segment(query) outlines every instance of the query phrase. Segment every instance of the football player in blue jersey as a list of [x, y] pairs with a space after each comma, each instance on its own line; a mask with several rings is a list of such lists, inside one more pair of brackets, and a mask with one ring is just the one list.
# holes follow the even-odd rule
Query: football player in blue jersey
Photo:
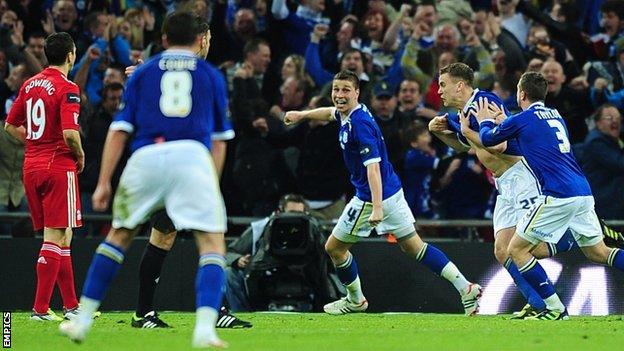
[[[463, 63], [453, 63], [441, 69], [439, 79], [439, 92], [445, 106], [457, 108], [458, 114], [435, 117], [429, 124], [430, 131], [449, 146], [462, 153], [472, 147], [482, 164], [493, 173], [498, 194], [494, 211], [493, 222], [495, 237], [494, 254], [498, 262], [506, 268], [528, 304], [512, 318], [524, 318], [545, 308], [545, 303], [524, 279], [507, 253], [507, 248], [515, 230], [516, 223], [540, 195], [540, 188], [534, 176], [523, 161], [516, 142], [510, 141], [488, 148], [480, 144], [478, 136], [478, 124], [474, 116], [478, 99], [485, 98], [505, 111], [501, 100], [493, 93], [473, 88], [474, 73], [470, 67]], [[574, 242], [571, 238], [565, 238], [557, 245], [541, 245], [534, 253], [540, 258], [551, 256], [558, 252], [571, 250], [570, 245], [566, 245], [569, 241]], [[470, 116], [469, 125], [473, 133], [466, 131], [464, 136], [461, 129], [459, 114]]]
[[[492, 147], [484, 147], [480, 142], [478, 134], [479, 127], [475, 117], [477, 103], [480, 98], [485, 98], [504, 112], [506, 111], [499, 97], [492, 93], [473, 88], [472, 84], [474, 75], [472, 69], [464, 63], [453, 63], [441, 69], [439, 78], [440, 84], [439, 92], [446, 106], [457, 108], [459, 113], [451, 116], [447, 115], [434, 118], [429, 125], [430, 129], [435, 135], [457, 151], [462, 152], [473, 147], [479, 159], [493, 173], [498, 194], [493, 218], [495, 238], [495, 257], [508, 271], [522, 294], [528, 302], [520, 312], [515, 313], [512, 319], [521, 319], [534, 315], [546, 307], [545, 303], [538, 294], [522, 276], [513, 262], [508, 256], [507, 249], [518, 221], [541, 195], [539, 183], [521, 156], [517, 141], [511, 140]], [[532, 253], [538, 258], [551, 257], [558, 253], [572, 250], [578, 246], [569, 231], [556, 243], [541, 244]], [[603, 225], [604, 230], [613, 233], [613, 242], [617, 244], [620, 234]], [[469, 116], [464, 125], [460, 125], [459, 115]]]
[[194, 15], [183, 11], [168, 15], [163, 25], [163, 42], [168, 49], [139, 67], [128, 81], [123, 100], [123, 109], [115, 116], [105, 143], [99, 180], [93, 199], [94, 210], [107, 209], [111, 194], [111, 177], [127, 141], [132, 137], [131, 148], [132, 154], [123, 172], [113, 203], [113, 219], [112, 228], [104, 242], [97, 248], [85, 282], [81, 299], [81, 311], [75, 318], [60, 325], [60, 331], [75, 341], [83, 341], [92, 324], [92, 314], [99, 306], [108, 287], [123, 261], [125, 252], [129, 246], [138, 226], [146, 221], [152, 212], [165, 208], [177, 230], [190, 230], [194, 232], [200, 256], [196, 282], [196, 321], [192, 342], [194, 347], [226, 347], [217, 335], [215, 327], [223, 295], [226, 217], [215, 165], [210, 152], [214, 135], [233, 136], [233, 131], [227, 118], [227, 88], [221, 73], [197, 55], [202, 46], [208, 45], [205, 33], [205, 21]]
[[[135, 313], [131, 318], [131, 326], [135, 328], [143, 328], [150, 329], [171, 327], [161, 319], [159, 313], [155, 311], [153, 302], [156, 289], [160, 281], [160, 276], [165, 259], [172, 247], [177, 236], [177, 232], [173, 223], [164, 209], [152, 215], [150, 221], [152, 228], [149, 239], [139, 265], [139, 286], [137, 306]], [[226, 140], [233, 136], [217, 132], [213, 137], [211, 152], [218, 176], [221, 176], [226, 154]], [[228, 307], [224, 305], [220, 308], [218, 320], [216, 324], [217, 328], [246, 328], [253, 327], [251, 323], [240, 319], [230, 313]], [[207, 22], [203, 28], [204, 38], [197, 53], [199, 57], [205, 59], [209, 51], [211, 34]], [[126, 67], [125, 73], [128, 77], [132, 76], [138, 65]]]
[[453, 284], [460, 294], [466, 316], [475, 315], [478, 311], [482, 288], [477, 284], [469, 282], [445, 254], [432, 245], [423, 242], [417, 233], [414, 226], [415, 220], [405, 199], [400, 181], [388, 159], [386, 147], [380, 129], [366, 106], [358, 102], [359, 92], [359, 80], [356, 74], [350, 71], [344, 70], [334, 76], [332, 84], [332, 99], [335, 107], [319, 108], [307, 111], [290, 111], [285, 114], [285, 124], [291, 124], [303, 119], [326, 120], [339, 120], [341, 125], [338, 137], [346, 166], [350, 174], [350, 179], [356, 190], [356, 194], [346, 206], [325, 246], [325, 248], [336, 268], [340, 281], [346, 286], [347, 296], [324, 306], [325, 312], [335, 315], [366, 311], [368, 303], [362, 291], [356, 260], [348, 249], [362, 238], [369, 236], [374, 227], [378, 234], [393, 234], [397, 239], [402, 250]]
[[[624, 253], [620, 249], [607, 247], [604, 242], [600, 223], [594, 209], [594, 200], [588, 183], [573, 155], [564, 120], [557, 110], [545, 107], [543, 102], [546, 96], [548, 83], [539, 72], [527, 72], [521, 77], [517, 87], [517, 101], [523, 112], [509, 117], [504, 116], [504, 112], [496, 104], [490, 104], [487, 98], [479, 98], [477, 111], [475, 115], [480, 124], [479, 141], [486, 147], [515, 139], [528, 165], [539, 181], [542, 195], [519, 221], [508, 248], [508, 253], [525, 279], [542, 298], [546, 304], [546, 308], [536, 315], [526, 318], [541, 320], [559, 320], [568, 318], [567, 312], [545, 272], [533, 254], [534, 249], [542, 242], [557, 243], [568, 229], [583, 252], [591, 261], [624, 270]], [[467, 117], [462, 116], [461, 122], [467, 130], [470, 122]]]

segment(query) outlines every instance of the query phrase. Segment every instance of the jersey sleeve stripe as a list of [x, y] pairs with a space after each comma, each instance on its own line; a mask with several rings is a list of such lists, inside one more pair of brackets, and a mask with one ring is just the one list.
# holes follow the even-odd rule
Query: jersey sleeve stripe
[[226, 130], [228, 131], [218, 132], [213, 132], [211, 138], [213, 140], [230, 140], [234, 138], [235, 136], [235, 132], [232, 130]]
[[109, 130], [115, 130], [124, 131], [128, 133], [133, 133], [134, 131], [134, 126], [130, 123], [126, 121], [115, 121], [110, 124]]
[[365, 161], [363, 163], [364, 166], [368, 166], [370, 164], [375, 163], [379, 163], [381, 162], [381, 158], [379, 157], [375, 158], [372, 158]]

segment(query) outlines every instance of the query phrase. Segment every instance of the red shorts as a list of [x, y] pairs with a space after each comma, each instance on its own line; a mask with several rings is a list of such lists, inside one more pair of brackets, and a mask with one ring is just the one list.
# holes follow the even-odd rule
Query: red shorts
[[55, 171], [43, 170], [29, 173], [24, 173], [23, 178], [25, 191], [30, 211], [33, 224], [35, 230], [39, 230], [44, 227], [53, 228], [82, 227], [80, 195], [76, 171]]

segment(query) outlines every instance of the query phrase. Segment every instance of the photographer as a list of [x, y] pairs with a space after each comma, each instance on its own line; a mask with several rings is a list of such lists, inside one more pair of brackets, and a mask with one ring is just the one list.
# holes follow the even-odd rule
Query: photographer
[[[272, 256], [266, 234], [272, 229], [271, 225], [277, 217], [284, 213], [301, 214], [307, 214], [308, 206], [302, 195], [288, 194], [281, 197], [278, 208], [271, 216], [251, 223], [250, 227], [235, 241], [228, 246], [226, 256], [227, 269], [226, 297], [233, 311], [249, 311], [254, 309], [249, 292], [248, 281], [251, 271], [274, 268], [278, 265], [279, 259]], [[307, 215], [308, 220], [316, 221]]]

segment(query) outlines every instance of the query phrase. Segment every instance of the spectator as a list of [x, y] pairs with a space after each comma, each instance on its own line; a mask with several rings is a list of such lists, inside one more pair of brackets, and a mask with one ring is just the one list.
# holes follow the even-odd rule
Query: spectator
[[[53, 27], [49, 22], [49, 15], [46, 19], [46, 25], [44, 25], [44, 29], [48, 35], [57, 32], [66, 32], [70, 34], [75, 41], [80, 37], [79, 24], [77, 23], [78, 15], [74, 1], [70, 0], [57, 0], [53, 5], [51, 14], [53, 21]], [[80, 57], [79, 53], [76, 57]]]
[[282, 120], [286, 111], [297, 110], [304, 108], [308, 103], [310, 92], [310, 87], [308, 81], [302, 76], [295, 76], [287, 77], [280, 88], [280, 92], [281, 96], [279, 104], [272, 106], [269, 112], [272, 117]]
[[566, 123], [569, 134], [569, 139], [572, 144], [582, 142], [587, 134], [588, 128], [585, 120], [586, 116], [591, 115], [592, 110], [588, 91], [576, 91], [563, 84], [566, 79], [561, 64], [554, 60], [549, 60], [544, 63], [541, 71], [548, 83], [548, 92], [544, 103], [548, 107], [557, 109], [563, 117]]
[[397, 98], [393, 90], [385, 82], [381, 82], [374, 87], [371, 102], [371, 111], [381, 131], [386, 144], [389, 161], [393, 166], [398, 175], [401, 175], [402, 162], [405, 150], [402, 140], [402, 133], [405, 128], [411, 124], [411, 120], [402, 114], [395, 113], [397, 106]]
[[597, 57], [603, 60], [615, 56], [615, 50], [614, 43], [621, 38], [624, 31], [624, 2], [617, 0], [607, 0], [602, 4], [601, 9], [603, 27], [605, 39], [599, 38], [594, 43], [594, 50]]
[[414, 121], [405, 131], [404, 136], [404, 140], [409, 146], [404, 158], [402, 184], [405, 192], [405, 197], [412, 212], [416, 218], [425, 218], [429, 219], [437, 217], [431, 205], [431, 185], [432, 173], [437, 167], [440, 161], [436, 154], [436, 150], [431, 145], [432, 138], [426, 124], [419, 121]]
[[38, 60], [39, 64], [43, 67], [47, 66], [47, 60], [45, 56], [44, 50], [45, 38], [45, 34], [42, 32], [33, 32], [28, 39], [27, 47], [32, 55]]
[[325, 0], [302, 0], [295, 13], [291, 12], [286, 5], [286, 0], [273, 0], [271, 10], [274, 17], [278, 20], [283, 22], [282, 34], [284, 42], [286, 43], [286, 54], [296, 53], [303, 56], [310, 40], [310, 35], [315, 25], [320, 24], [329, 25], [330, 21], [328, 18], [324, 17], [322, 13], [325, 9]]
[[522, 48], [525, 48], [530, 24], [529, 20], [525, 18], [522, 14], [516, 12], [516, 8], [520, 0], [497, 0], [497, 7], [501, 17], [501, 27], [509, 31], [519, 43]]
[[591, 131], [585, 140], [581, 153], [581, 164], [589, 182], [596, 202], [595, 206], [598, 216], [605, 219], [620, 219], [624, 217], [624, 142], [620, 139], [621, 123], [621, 114], [615, 106], [610, 104], [601, 105], [594, 115], [596, 128]]
[[[113, 116], [118, 110], [124, 87], [121, 83], [112, 83], [105, 86], [102, 91], [102, 100], [96, 105], [90, 113], [85, 114], [81, 114], [81, 126], [83, 137], [83, 147], [87, 156], [84, 169], [79, 178], [81, 192], [82, 210], [84, 214], [93, 213], [91, 202], [91, 198], [96, 187], [98, 179], [104, 144], [108, 132], [108, 128], [112, 121]], [[117, 167], [114, 183], [115, 188], [123, 167]], [[75, 231], [80, 235], [86, 235], [91, 228], [85, 227]], [[121, 165], [125, 164], [128, 155], [122, 159]]]

